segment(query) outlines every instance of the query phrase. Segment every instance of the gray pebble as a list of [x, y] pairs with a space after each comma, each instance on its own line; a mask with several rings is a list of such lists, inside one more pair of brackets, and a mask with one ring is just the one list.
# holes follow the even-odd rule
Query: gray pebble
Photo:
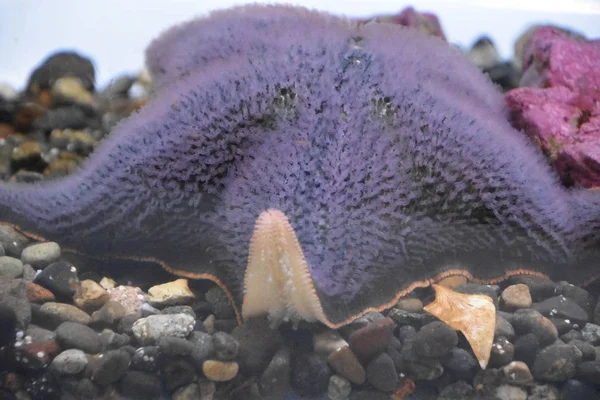
[[327, 392], [328, 398], [330, 400], [343, 400], [347, 399], [351, 392], [352, 388], [350, 381], [345, 378], [338, 375], [332, 375], [329, 380]]
[[133, 324], [132, 331], [138, 342], [144, 345], [156, 344], [160, 338], [164, 336], [171, 336], [183, 338], [187, 337], [193, 329], [196, 320], [191, 316], [187, 314], [172, 314], [170, 315], [152, 315], [138, 320]]
[[78, 349], [69, 349], [62, 352], [55, 357], [51, 363], [51, 367], [56, 371], [61, 374], [70, 375], [74, 375], [84, 370], [87, 365], [88, 361], [86, 354], [82, 351]]
[[259, 382], [260, 394], [267, 398], [281, 398], [289, 391], [290, 385], [290, 373], [291, 369], [290, 362], [291, 358], [290, 351], [285, 348], [281, 348], [274, 356], [262, 374]]
[[109, 329], [106, 329], [99, 334], [100, 342], [101, 340], [103, 350], [113, 350], [121, 348], [129, 344], [130, 342], [130, 337], [125, 334], [120, 334], [113, 331]]
[[462, 381], [458, 381], [449, 385], [442, 389], [442, 390], [436, 400], [457, 400], [470, 399], [474, 396], [475, 392], [474, 388], [466, 382]]
[[511, 342], [515, 337], [515, 332], [513, 327], [511, 323], [509, 323], [506, 319], [499, 315], [497, 315], [496, 318], [495, 337], [504, 336]]
[[541, 380], [558, 382], [567, 380], [575, 376], [578, 364], [582, 361], [582, 353], [575, 345], [566, 345], [559, 344], [546, 347], [539, 353], [533, 365], [532, 372], [535, 378]]
[[205, 332], [195, 331], [190, 334], [188, 339], [193, 345], [192, 353], [191, 351], [190, 356], [192, 361], [198, 370], [202, 370], [203, 363], [214, 355], [214, 348], [213, 339], [211, 335]]
[[473, 371], [473, 370], [478, 364], [476, 360], [472, 354], [468, 351], [459, 347], [452, 349], [448, 357], [444, 360], [443, 364], [445, 368], [456, 373], [460, 374], [461, 378], [465, 374]]
[[139, 348], [135, 351], [131, 361], [131, 369], [149, 372], [155, 372], [158, 368], [160, 354], [159, 350], [157, 346], [147, 346], [145, 347]]
[[389, 392], [394, 390], [398, 383], [398, 375], [394, 365], [394, 363], [390, 356], [386, 353], [381, 353], [369, 362], [366, 369], [366, 373], [367, 381], [374, 387], [382, 391]]
[[231, 335], [227, 333], [223, 332], [216, 332], [213, 336], [213, 342], [216, 355], [217, 359], [224, 361], [232, 361], [236, 359], [238, 355], [239, 349], [239, 342]]
[[141, 371], [128, 371], [119, 382], [120, 394], [129, 399], [142, 400], [159, 399], [161, 394], [161, 382], [159, 378], [153, 374], [149, 374]]
[[527, 391], [520, 387], [504, 384], [496, 388], [495, 394], [495, 398], [499, 400], [527, 400]]
[[558, 400], [560, 395], [558, 389], [552, 385], [544, 384], [535, 384], [530, 388], [530, 392], [528, 400]]
[[91, 379], [97, 384], [101, 386], [106, 386], [119, 380], [124, 376], [128, 369], [131, 361], [131, 357], [128, 352], [120, 350], [113, 350], [105, 353], [93, 370]]
[[600, 344], [600, 326], [592, 323], [587, 323], [582, 330], [582, 335], [584, 340], [595, 346]]
[[6, 255], [20, 258], [24, 247], [28, 244], [29, 240], [25, 236], [18, 232], [13, 228], [7, 225], [0, 225], [0, 244], [2, 247], [5, 254]]
[[21, 261], [25, 264], [29, 264], [36, 268], [43, 268], [53, 262], [57, 261], [61, 255], [61, 251], [59, 245], [54, 242], [46, 242], [29, 246], [24, 249], [21, 254]]
[[196, 371], [193, 364], [181, 358], [167, 360], [164, 364], [161, 365], [161, 370], [166, 389], [171, 392], [185, 385], [192, 383], [196, 377]]
[[240, 325], [233, 330], [232, 335], [240, 343], [239, 354], [239, 363], [242, 368], [257, 374], [264, 370], [274, 355], [283, 343], [283, 339], [279, 331], [275, 329], [271, 329], [268, 321], [266, 317], [260, 317], [251, 319]]
[[64, 322], [58, 326], [55, 331], [58, 343], [64, 348], [72, 348], [79, 349], [89, 354], [99, 353], [102, 349], [102, 343], [97, 332], [87, 326], [74, 322]]
[[439, 321], [434, 321], [424, 326], [416, 333], [412, 339], [413, 350], [417, 355], [431, 358], [442, 357], [449, 353], [458, 344], [458, 337], [455, 331], [443, 322]]
[[0, 256], [0, 280], [9, 280], [21, 277], [24, 271], [23, 264], [19, 259], [8, 256]]

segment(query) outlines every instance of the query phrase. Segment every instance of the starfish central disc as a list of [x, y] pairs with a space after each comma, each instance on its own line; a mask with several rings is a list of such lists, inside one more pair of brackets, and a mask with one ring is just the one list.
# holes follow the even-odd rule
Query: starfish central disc
[[261, 213], [256, 221], [254, 231], [250, 241], [248, 262], [244, 280], [244, 295], [242, 309], [243, 319], [267, 313], [273, 322], [292, 320], [296, 323], [300, 320], [313, 321], [325, 321], [323, 310], [311, 278], [309, 268], [294, 230], [286, 216], [280, 210], [270, 209]]

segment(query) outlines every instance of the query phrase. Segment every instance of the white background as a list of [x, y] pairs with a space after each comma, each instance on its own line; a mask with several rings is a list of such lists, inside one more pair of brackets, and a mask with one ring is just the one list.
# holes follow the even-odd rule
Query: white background
[[[75, 50], [93, 59], [97, 69], [98, 86], [103, 86], [119, 74], [138, 71], [143, 64], [143, 52], [147, 44], [163, 30], [178, 22], [185, 21], [213, 10], [247, 2], [237, 0], [0, 0], [0, 81], [21, 89], [31, 70], [50, 53], [59, 49]], [[575, 29], [593, 38], [600, 38], [600, 0], [502, 0], [416, 0], [411, 3], [404, 0], [376, 0], [366, 1], [344, 0], [296, 0], [292, 3], [351, 16], [365, 16], [384, 13], [396, 13], [410, 3], [419, 11], [431, 11], [437, 14], [449, 41], [468, 47], [482, 34], [488, 34], [495, 42], [504, 58], [512, 57], [512, 46], [517, 36], [533, 23], [548, 22]]]

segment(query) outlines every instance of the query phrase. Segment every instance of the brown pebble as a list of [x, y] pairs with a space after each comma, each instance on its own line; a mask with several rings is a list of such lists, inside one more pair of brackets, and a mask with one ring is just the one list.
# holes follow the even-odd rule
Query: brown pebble
[[55, 297], [53, 293], [47, 289], [39, 285], [32, 282], [25, 282], [27, 292], [27, 296], [28, 300], [32, 303], [40, 303], [51, 302], [55, 300]]
[[502, 293], [501, 296], [501, 301], [506, 310], [510, 311], [522, 308], [527, 308], [531, 307], [532, 303], [532, 298], [528, 286], [524, 284], [516, 284], [508, 286]]
[[352, 333], [349, 338], [349, 345], [353, 352], [362, 363], [366, 362], [379, 353], [386, 350], [390, 341], [395, 324], [393, 320], [390, 317], [374, 322]]
[[438, 282], [439, 285], [447, 288], [452, 289], [456, 288], [467, 283], [467, 278], [461, 275], [452, 275], [454, 276], [449, 276], [442, 279]]
[[238, 374], [239, 366], [237, 362], [229, 362], [214, 360], [208, 360], [203, 363], [203, 372], [206, 377], [212, 381], [220, 382], [232, 380]]
[[63, 322], [70, 321], [88, 325], [91, 321], [91, 317], [83, 311], [72, 305], [61, 303], [51, 302], [47, 302], [40, 307], [39, 312], [40, 317], [44, 319], [47, 324], [55, 328]]
[[84, 310], [91, 311], [99, 309], [107, 302], [109, 298], [108, 294], [104, 288], [94, 281], [89, 279], [81, 282], [74, 295], [73, 300], [76, 306]]
[[332, 352], [328, 357], [328, 362], [335, 372], [351, 381], [352, 383], [360, 385], [364, 383], [366, 378], [365, 370], [364, 369], [355, 355], [347, 345]]

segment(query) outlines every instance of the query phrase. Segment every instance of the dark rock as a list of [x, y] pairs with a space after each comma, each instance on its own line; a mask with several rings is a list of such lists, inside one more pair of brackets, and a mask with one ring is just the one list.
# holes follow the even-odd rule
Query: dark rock
[[546, 317], [550, 317], [564, 319], [571, 321], [580, 326], [574, 328], [583, 327], [588, 320], [588, 316], [585, 310], [580, 307], [575, 301], [561, 295], [549, 298], [541, 302], [532, 305], [532, 309], [536, 310]]
[[368, 382], [374, 387], [382, 391], [389, 392], [393, 391], [398, 384], [398, 375], [395, 368], [394, 363], [390, 356], [386, 353], [381, 353], [369, 362], [366, 369], [366, 377]]
[[[141, 317], [141, 312], [135, 312], [133, 313], [127, 314], [120, 318], [117, 330], [122, 333], [132, 336], [133, 334], [133, 326]], [[109, 301], [107, 304], [111, 302]]]
[[275, 355], [261, 376], [259, 382], [259, 387], [261, 395], [266, 399], [276, 399], [283, 398], [290, 388], [291, 358], [290, 351], [285, 348], [281, 348]]
[[475, 390], [471, 385], [464, 381], [459, 381], [445, 387], [439, 394], [436, 400], [469, 400], [473, 398], [475, 394]]
[[411, 340], [412, 340], [413, 351], [420, 356], [431, 358], [442, 357], [449, 353], [458, 343], [458, 337], [455, 331], [443, 322], [439, 321], [434, 321], [422, 327]]
[[119, 380], [124, 376], [128, 369], [131, 361], [131, 357], [128, 352], [120, 350], [113, 350], [105, 353], [95, 366], [92, 372], [92, 376], [91, 377], [92, 381], [101, 386], [106, 386]]
[[172, 306], [169, 306], [162, 309], [162, 314], [188, 314], [194, 318], [195, 319], [197, 318], [196, 314], [193, 309], [192, 307], [185, 305], [176, 305]]
[[196, 378], [196, 372], [194, 365], [182, 358], [177, 358], [168, 360], [161, 366], [161, 370], [166, 388], [169, 392], [175, 391], [174, 390], [190, 383]]
[[389, 395], [383, 392], [374, 390], [359, 390], [353, 391], [350, 395], [349, 400], [388, 400], [390, 399]]
[[0, 306], [4, 308], [4, 310], [12, 310], [10, 311], [5, 311], [4, 317], [7, 318], [7, 322], [10, 322], [10, 313], [14, 314], [16, 318], [16, 327], [20, 329], [25, 329], [31, 321], [32, 315], [31, 307], [27, 295], [27, 289], [25, 281], [18, 279], [17, 279], [6, 282], [0, 282]]
[[556, 328], [559, 335], [565, 334], [566, 333], [574, 329], [577, 329], [581, 327], [577, 324], [568, 319], [556, 318], [552, 318], [552, 317], [548, 319], [553, 323]]
[[521, 76], [520, 71], [510, 62], [503, 62], [490, 67], [485, 68], [481, 71], [488, 75], [493, 82], [501, 87], [504, 92], [511, 90], [515, 88], [519, 87], [519, 83]]
[[22, 252], [24, 248], [28, 245], [29, 241], [26, 236], [17, 231], [13, 228], [7, 225], [0, 225], [0, 244], [5, 252], [4, 256], [5, 255], [13, 257], [20, 258]]
[[514, 348], [512, 343], [506, 338], [501, 336], [495, 339], [492, 348], [489, 363], [490, 367], [500, 367], [505, 365], [509, 363], [513, 360], [514, 354]]
[[540, 348], [538, 337], [531, 333], [528, 333], [516, 339], [514, 346], [514, 359], [525, 363], [529, 366], [532, 367]]
[[50, 110], [45, 114], [39, 117], [33, 124], [33, 129], [36, 130], [48, 133], [55, 129], [76, 129], [78, 130], [86, 128], [100, 128], [99, 121], [90, 120], [87, 113], [80, 106], [71, 106], [67, 107], [63, 107]]
[[511, 323], [509, 323], [506, 319], [499, 315], [497, 315], [496, 318], [495, 337], [504, 336], [511, 342], [515, 337], [515, 332], [513, 327]]
[[78, 395], [80, 398], [87, 399], [94, 399], [100, 397], [101, 390], [99, 386], [94, 383], [88, 378], [83, 378], [78, 382], [76, 387], [74, 390], [74, 394]]
[[195, 347], [193, 343], [183, 338], [176, 337], [170, 336], [164, 336], [159, 339], [158, 344], [159, 349], [162, 354], [169, 356], [184, 356], [189, 354], [193, 351]]
[[416, 330], [413, 326], [409, 325], [402, 325], [404, 326], [399, 326], [397, 330], [397, 336], [400, 341], [403, 342], [409, 339], [415, 335], [417, 331]]
[[79, 282], [76, 268], [71, 263], [64, 261], [58, 261], [50, 264], [39, 273], [34, 280], [35, 283], [46, 288], [52, 292], [58, 299], [63, 300], [70, 301], [72, 298]]
[[328, 357], [328, 363], [336, 373], [340, 375], [354, 383], [359, 385], [365, 382], [366, 375], [365, 370], [357, 358], [348, 346], [344, 346], [330, 353]]
[[327, 393], [328, 400], [346, 400], [352, 391], [352, 386], [351, 382], [347, 379], [341, 376], [337, 375], [332, 375], [329, 380], [328, 388]]
[[450, 352], [447, 358], [443, 361], [443, 366], [448, 370], [454, 373], [461, 378], [464, 377], [467, 379], [472, 378], [473, 371], [478, 365], [477, 361], [471, 353], [461, 348], [453, 348]]
[[573, 329], [569, 331], [560, 336], [560, 338], [563, 342], [567, 343], [574, 339], [579, 340], [583, 340], [583, 336], [581, 332], [582, 331], [575, 330]]
[[558, 337], [558, 332], [554, 324], [540, 313], [538, 311], [530, 309], [519, 309], [514, 314], [512, 324], [517, 335], [523, 335], [529, 333], [533, 333], [538, 339], [541, 346], [545, 346], [554, 342]]
[[323, 393], [327, 390], [329, 379], [332, 373], [328, 365], [320, 357], [315, 354], [305, 353], [300, 353], [295, 356], [292, 366], [291, 385], [298, 394], [302, 396], [317, 396]]
[[131, 340], [129, 336], [124, 334], [120, 334], [108, 329], [107, 329], [102, 332], [98, 335], [102, 344], [102, 348], [104, 351], [109, 350], [115, 350], [123, 347], [129, 344]]
[[[205, 332], [194, 331], [190, 334], [189, 339], [188, 337], [189, 342], [193, 344], [193, 348], [190, 354], [191, 359], [196, 368], [200, 371], [202, 370], [203, 363], [214, 355], [214, 348], [213, 339], [211, 335]], [[251, 362], [255, 362], [252, 359]]]
[[397, 325], [401, 326], [409, 325], [415, 327], [420, 327], [426, 324], [435, 320], [434, 316], [428, 313], [414, 313], [403, 310], [393, 308], [389, 311], [388, 316], [395, 321]]
[[239, 342], [231, 335], [227, 333], [223, 332], [216, 332], [213, 336], [213, 342], [216, 356], [218, 360], [225, 361], [232, 361], [236, 359], [238, 355], [239, 349]]
[[232, 335], [240, 344], [239, 355], [239, 362], [242, 369], [258, 374], [264, 370], [277, 350], [283, 345], [283, 339], [279, 331], [269, 327], [269, 323], [265, 317], [251, 319], [240, 325], [233, 330]]
[[131, 369], [147, 372], [153, 372], [157, 371], [160, 358], [160, 354], [159, 350], [157, 346], [145, 346], [147, 347], [142, 347], [136, 350], [131, 360]]
[[512, 275], [508, 280], [509, 284], [517, 284], [521, 283], [526, 285], [529, 287], [530, 293], [534, 302], [538, 302], [554, 295], [557, 284], [552, 281], [546, 278], [539, 277], [534, 275]]
[[128, 371], [119, 382], [119, 388], [122, 395], [132, 399], [146, 400], [147, 399], [157, 399], [161, 398], [161, 381], [154, 375], [139, 371]]
[[556, 292], [557, 295], [562, 295], [566, 297], [575, 301], [588, 315], [592, 315], [594, 305], [593, 298], [588, 291], [584, 289], [567, 282], [562, 281], [557, 283]]
[[575, 339], [571, 341], [567, 344], [572, 344], [576, 346], [582, 353], [582, 360], [585, 361], [595, 360], [596, 356], [596, 352], [595, 348], [591, 344], [581, 340]]
[[584, 381], [594, 385], [600, 384], [600, 361], [594, 361], [585, 361], [580, 364], [578, 368], [577, 377]]
[[205, 296], [205, 300], [211, 305], [213, 312], [218, 319], [229, 319], [235, 317], [235, 311], [228, 298], [226, 294], [221, 288], [217, 287], [213, 287], [206, 292]]
[[591, 386], [583, 382], [576, 380], [568, 380], [562, 387], [560, 395], [560, 400], [598, 400], [598, 394], [596, 390]]
[[32, 400], [57, 400], [60, 398], [59, 383], [56, 377], [51, 372], [45, 372], [41, 374], [28, 377], [24, 385], [25, 390]]
[[220, 331], [228, 333], [232, 333], [235, 328], [236, 328], [238, 324], [236, 319], [216, 319], [213, 324], [215, 332], [216, 331]]
[[14, 341], [15, 337], [15, 333], [17, 326], [17, 317], [15, 311], [9, 307], [4, 304], [0, 304], [0, 348], [8, 345]]
[[575, 376], [579, 364], [582, 358], [582, 353], [575, 345], [566, 345], [558, 344], [546, 347], [539, 353], [533, 365], [532, 372], [536, 379], [547, 381], [554, 381], [558, 382], [567, 380]]
[[99, 353], [102, 349], [102, 344], [99, 335], [92, 329], [87, 326], [73, 322], [62, 322], [55, 331], [58, 343], [65, 349], [76, 348], [74, 349], [79, 349], [89, 354]]

